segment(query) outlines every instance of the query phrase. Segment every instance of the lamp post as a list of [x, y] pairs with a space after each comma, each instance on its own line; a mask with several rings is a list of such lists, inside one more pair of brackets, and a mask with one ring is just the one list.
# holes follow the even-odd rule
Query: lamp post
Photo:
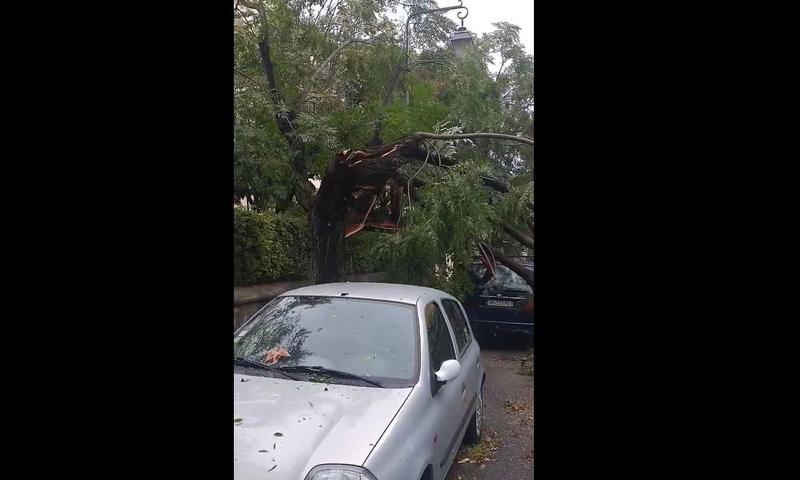
[[[404, 47], [405, 63], [405, 71], [409, 72], [409, 55], [410, 21], [414, 18], [424, 14], [450, 11], [453, 10], [464, 10], [464, 12], [460, 12], [456, 15], [461, 21], [461, 26], [451, 36], [451, 44], [454, 54], [460, 57], [465, 54], [467, 46], [473, 43], [471, 34], [463, 25], [463, 21], [469, 14], [468, 8], [463, 6], [463, 0], [458, 0], [459, 5], [434, 9], [416, 11], [410, 14], [407, 19], [405, 29], [405, 43]], [[406, 104], [410, 104], [409, 94], [406, 89]]]
[[457, 29], [451, 36], [451, 43], [454, 54], [458, 57], [462, 57], [466, 54], [468, 47], [474, 43], [471, 34], [463, 25], [463, 18], [462, 20], [462, 26]]
[[465, 45], [472, 43], [471, 35], [463, 25], [463, 21], [469, 14], [468, 8], [463, 6], [463, 0], [458, 0], [459, 5], [434, 9], [416, 11], [410, 14], [407, 19], [405, 29], [405, 46], [404, 51], [406, 59], [406, 70], [408, 70], [409, 60], [409, 41], [410, 35], [409, 31], [410, 21], [414, 18], [421, 15], [431, 13], [443, 12], [460, 9], [465, 11], [457, 13], [457, 17], [461, 20], [461, 27], [456, 30], [451, 36], [451, 43], [456, 55], [461, 55], [464, 50]]

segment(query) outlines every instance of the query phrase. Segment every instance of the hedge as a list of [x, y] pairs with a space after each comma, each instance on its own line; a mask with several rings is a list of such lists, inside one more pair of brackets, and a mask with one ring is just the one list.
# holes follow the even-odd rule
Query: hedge
[[[296, 216], [266, 212], [255, 212], [240, 208], [234, 208], [234, 286], [246, 286], [286, 280], [298, 280], [310, 278], [311, 246], [309, 235], [309, 227], [305, 216]], [[380, 270], [372, 253], [374, 242], [381, 242], [381, 235], [371, 232], [364, 232], [343, 241], [339, 253], [339, 266], [340, 274], [356, 274], [372, 272]]]
[[305, 218], [267, 212], [255, 212], [240, 208], [234, 208], [234, 285], [242, 286], [286, 280], [296, 280], [308, 278], [310, 257], [309, 252], [308, 226]]

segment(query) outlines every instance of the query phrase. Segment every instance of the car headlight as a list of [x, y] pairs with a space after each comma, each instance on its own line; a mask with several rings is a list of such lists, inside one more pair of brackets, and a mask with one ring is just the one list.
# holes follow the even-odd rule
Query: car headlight
[[306, 480], [376, 480], [374, 476], [367, 470], [361, 467], [348, 465], [335, 465], [329, 464], [327, 465], [318, 465], [311, 470], [306, 477]]

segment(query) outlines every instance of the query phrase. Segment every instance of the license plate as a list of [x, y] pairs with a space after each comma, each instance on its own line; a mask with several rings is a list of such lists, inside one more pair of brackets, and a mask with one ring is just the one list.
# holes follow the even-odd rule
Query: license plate
[[512, 301], [500, 300], [489, 299], [488, 301], [487, 299], [487, 305], [492, 306], [508, 307], [512, 307], [513, 306], [513, 302]]

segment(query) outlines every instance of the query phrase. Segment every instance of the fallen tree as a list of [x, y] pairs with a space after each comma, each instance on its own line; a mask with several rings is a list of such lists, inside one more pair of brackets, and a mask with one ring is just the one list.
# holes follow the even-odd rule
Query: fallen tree
[[315, 278], [319, 284], [338, 280], [338, 247], [343, 238], [346, 220], [362, 215], [368, 216], [376, 199], [385, 189], [387, 181], [394, 176], [399, 168], [412, 160], [423, 158], [435, 165], [439, 161], [438, 154], [421, 149], [420, 142], [426, 139], [449, 140], [483, 138], [489, 138], [516, 141], [532, 145], [534, 141], [516, 136], [482, 132], [453, 135], [442, 135], [425, 132], [414, 132], [405, 138], [388, 144], [356, 150], [345, 150], [333, 156], [323, 177], [319, 190], [314, 194], [310, 211], [316, 270]]
[[[259, 59], [275, 123], [289, 150], [289, 162], [293, 172], [290, 195], [307, 213], [311, 231], [313, 278], [318, 283], [337, 281], [339, 277], [339, 250], [344, 237], [369, 227], [391, 230], [399, 228], [398, 222], [403, 196], [414, 196], [412, 189], [421, 184], [417, 178], [409, 177], [405, 183], [398, 171], [402, 166], [415, 161], [423, 161], [423, 165], [452, 166], [458, 163], [457, 159], [441, 156], [438, 150], [430, 147], [429, 142], [485, 139], [533, 145], [533, 140], [522, 136], [488, 132], [444, 134], [433, 132], [412, 132], [400, 139], [386, 143], [382, 142], [383, 125], [381, 117], [373, 124], [374, 132], [367, 146], [342, 150], [331, 155], [323, 173], [317, 191], [309, 180], [308, 161], [319, 152], [299, 134], [294, 124], [307, 107], [309, 98], [324, 69], [346, 50], [361, 45], [372, 45], [371, 40], [353, 37], [343, 41], [328, 54], [304, 83], [301, 93], [291, 103], [280, 90], [273, 61], [267, 10], [263, 2], [256, 0], [239, 0], [236, 5], [251, 9], [247, 16], [257, 19], [258, 30], [257, 39]], [[388, 105], [401, 76], [407, 72], [399, 62], [391, 71], [382, 106]], [[512, 225], [502, 225], [503, 229], [527, 246], [532, 246], [532, 236], [529, 243], [526, 234], [516, 231]], [[388, 218], [371, 220], [377, 203], [390, 205]], [[484, 185], [498, 191], [509, 191], [502, 181], [486, 176], [483, 180]], [[502, 264], [505, 257], [501, 254], [496, 256]]]

